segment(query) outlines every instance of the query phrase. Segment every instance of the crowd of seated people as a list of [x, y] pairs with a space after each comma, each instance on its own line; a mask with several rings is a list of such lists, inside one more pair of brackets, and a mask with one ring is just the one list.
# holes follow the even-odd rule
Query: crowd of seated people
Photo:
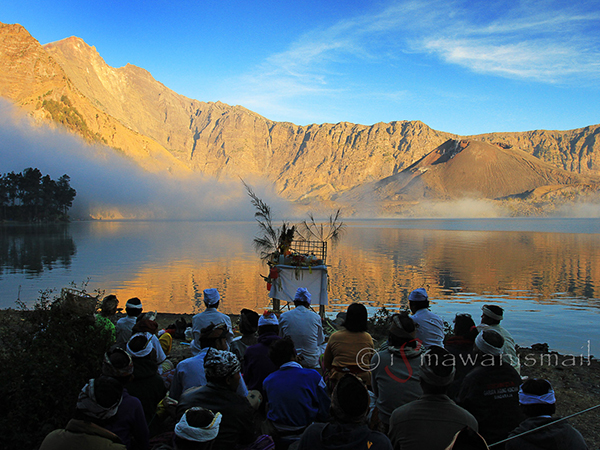
[[[582, 435], [565, 421], [552, 417], [556, 410], [556, 400], [550, 381], [521, 378], [514, 340], [500, 324], [504, 311], [496, 305], [484, 305], [479, 326], [468, 314], [456, 314], [453, 333], [444, 338], [444, 323], [431, 309], [427, 293], [423, 288], [415, 289], [409, 296], [410, 310], [391, 315], [385, 340], [377, 346], [367, 329], [367, 308], [358, 302], [349, 306], [340, 329], [325, 338], [319, 316], [310, 309], [310, 292], [299, 288], [295, 303], [298, 314], [266, 312], [261, 315], [245, 308], [240, 314], [239, 337], [235, 339], [230, 317], [218, 311], [220, 296], [216, 289], [205, 290], [205, 311], [193, 317], [191, 356], [174, 365], [169, 358], [173, 338], [168, 331], [158, 329], [155, 317], [144, 315], [141, 301], [135, 297], [126, 303], [127, 316], [117, 321], [114, 331], [108, 322], [116, 310], [116, 297], [109, 295], [98, 322], [113, 335], [115, 343], [105, 355], [101, 372], [82, 388], [73, 418], [66, 426], [47, 435], [40, 449], [217, 450], [338, 450], [487, 449], [525, 449], [529, 450], [588, 449]], [[325, 339], [324, 352], [318, 350]]]

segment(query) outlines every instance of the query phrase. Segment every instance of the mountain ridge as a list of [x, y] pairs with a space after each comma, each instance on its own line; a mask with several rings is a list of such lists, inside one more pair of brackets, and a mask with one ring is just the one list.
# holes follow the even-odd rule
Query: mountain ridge
[[289, 200], [306, 203], [312, 200], [332, 201], [360, 186], [377, 182], [398, 174], [450, 139], [465, 139], [493, 143], [523, 151], [557, 168], [588, 176], [600, 175], [600, 124], [567, 131], [543, 130], [508, 133], [491, 133], [466, 137], [435, 130], [420, 121], [398, 121], [365, 125], [347, 123], [298, 125], [270, 120], [239, 105], [232, 106], [219, 102], [204, 102], [181, 96], [153, 78], [149, 71], [131, 64], [118, 68], [108, 66], [96, 49], [75, 36], [41, 46], [21, 25], [0, 24], [0, 93], [28, 111], [39, 120], [56, 120], [48, 109], [49, 99], [64, 109], [72, 108], [80, 115], [88, 130], [87, 139], [103, 142], [118, 149], [148, 170], [178, 173], [194, 176], [201, 173], [216, 177], [238, 177], [267, 179], [274, 184], [278, 193]]

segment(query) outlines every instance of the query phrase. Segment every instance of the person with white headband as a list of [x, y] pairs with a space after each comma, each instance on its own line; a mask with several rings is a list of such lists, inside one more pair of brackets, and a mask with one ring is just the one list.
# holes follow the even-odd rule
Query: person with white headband
[[[518, 392], [521, 381], [521, 377], [512, 366], [503, 361], [503, 350], [504, 338], [494, 330], [484, 330], [478, 334], [475, 340], [474, 350], [475, 366], [466, 376], [463, 381], [457, 397], [457, 403], [475, 416], [479, 425], [479, 432], [489, 444], [498, 442], [506, 438], [510, 432], [525, 418], [519, 406]], [[496, 446], [501, 449], [505, 447]]]
[[104, 427], [117, 413], [122, 400], [123, 387], [118, 381], [112, 378], [103, 376], [89, 381], [80, 392], [77, 403], [75, 417], [69, 421], [65, 429], [57, 429], [47, 435], [41, 445], [40, 450], [62, 450], [75, 449], [98, 450], [126, 450], [126, 447], [118, 436]]
[[[556, 410], [556, 398], [550, 382], [546, 380], [532, 378], [524, 382], [519, 392], [519, 402], [524, 413], [528, 418], [510, 433], [509, 437], [522, 435], [506, 442], [506, 450], [560, 450], [564, 449], [575, 450], [587, 450], [588, 448], [580, 432], [564, 421], [549, 425], [559, 419], [552, 417]], [[538, 428], [539, 430], [531, 431]]]
[[213, 447], [213, 443], [219, 432], [220, 425], [222, 418], [222, 414], [218, 412], [214, 413], [207, 409], [200, 407], [193, 407], [187, 410], [175, 427], [174, 431], [173, 450], [209, 450]]
[[504, 317], [504, 309], [496, 305], [484, 305], [482, 308], [481, 324], [477, 327], [479, 331], [486, 330], [493, 330], [501, 334], [504, 339], [503, 352], [505, 361], [514, 367], [517, 372], [520, 373], [520, 363], [516, 348], [515, 342], [511, 334], [504, 328], [500, 324]]
[[142, 304], [139, 298], [133, 297], [126, 302], [125, 309], [127, 314], [126, 317], [120, 318], [117, 322], [115, 327], [116, 333], [116, 341], [115, 345], [120, 348], [126, 349], [126, 345], [132, 335], [132, 330], [143, 310]]

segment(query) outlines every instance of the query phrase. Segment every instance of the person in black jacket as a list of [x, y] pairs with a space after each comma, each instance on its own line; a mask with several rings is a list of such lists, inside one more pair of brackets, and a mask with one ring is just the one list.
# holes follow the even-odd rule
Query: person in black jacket
[[[517, 371], [509, 364], [503, 361], [502, 357], [503, 337], [494, 330], [484, 330], [477, 335], [475, 342], [476, 365], [465, 377], [457, 397], [457, 403], [475, 416], [479, 425], [479, 432], [485, 439], [488, 445], [504, 440], [508, 434], [525, 418], [519, 406], [518, 392], [521, 382], [521, 378]], [[495, 450], [505, 448], [502, 444], [495, 447]]]
[[392, 446], [388, 437], [382, 433], [370, 430], [366, 424], [366, 417], [369, 410], [369, 395], [366, 387], [362, 381], [352, 374], [345, 374], [338, 382], [332, 394], [331, 413], [332, 419], [327, 423], [314, 423], [305, 430], [301, 437], [297, 450], [392, 450]]
[[[539, 379], [529, 379], [523, 383], [519, 392], [519, 401], [522, 409], [527, 419], [511, 432], [509, 437], [513, 437], [551, 423], [558, 419], [550, 417], [556, 412], [556, 399], [551, 385], [547, 380]], [[587, 450], [588, 448], [581, 434], [565, 421], [557, 423], [523, 435], [506, 442], [505, 450], [559, 450], [563, 449], [578, 450]]]

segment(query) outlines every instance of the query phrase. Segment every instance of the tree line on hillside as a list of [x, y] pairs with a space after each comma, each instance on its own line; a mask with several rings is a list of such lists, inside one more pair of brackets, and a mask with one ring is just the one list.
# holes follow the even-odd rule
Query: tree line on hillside
[[19, 173], [11, 172], [0, 176], [0, 220], [8, 220], [34, 222], [61, 221], [68, 220], [68, 209], [71, 207], [77, 191], [70, 186], [70, 177], [64, 173], [58, 180], [54, 180], [48, 175], [43, 175], [38, 168], [28, 168]]

